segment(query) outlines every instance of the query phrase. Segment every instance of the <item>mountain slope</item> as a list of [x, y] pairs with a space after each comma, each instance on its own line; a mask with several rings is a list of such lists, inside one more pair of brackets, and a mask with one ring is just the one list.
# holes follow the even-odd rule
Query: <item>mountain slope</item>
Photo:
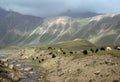
[[42, 23], [42, 18], [33, 16], [19, 14], [19, 13], [11, 11], [7, 11], [3, 9], [0, 8], [0, 46], [15, 45], [22, 41], [22, 39], [27, 38], [25, 37], [29, 35], [29, 33], [30, 33]]
[[26, 15], [22, 15], [16, 12], [6, 11], [2, 9], [0, 9], [0, 31], [0, 46], [8, 46], [13, 45], [24, 46], [37, 45], [52, 44], [60, 42], [78, 39], [84, 39], [89, 41], [95, 44], [100, 45], [107, 45], [120, 44], [120, 16], [119, 14], [115, 14], [99, 15], [94, 17], [86, 18], [74, 18], [65, 16], [61, 16], [49, 18], [43, 20], [39, 17], [30, 16]]
[[59, 42], [64, 41], [71, 40], [70, 37], [71, 39], [71, 34], [72, 34], [76, 33], [77, 29], [78, 31], [84, 28], [82, 27], [88, 23], [87, 20], [89, 20], [89, 18], [87, 19], [74, 19], [70, 17], [66, 17], [64, 16], [62, 17], [57, 17], [44, 20], [43, 24], [41, 25], [37, 28], [23, 41], [22, 41], [21, 45], [22, 45], [28, 42], [29, 44], [27, 45], [33, 45], [37, 43], [42, 44], [50, 44]]
[[63, 41], [73, 40], [77, 38], [84, 39], [88, 40], [89, 41], [98, 45], [108, 45], [119, 44], [120, 40], [120, 15], [117, 15], [112, 14], [108, 15], [99, 15], [91, 18], [87, 18], [81, 19], [68, 17], [64, 16], [60, 17], [51, 18], [44, 20], [43, 24], [41, 25], [32, 32], [27, 38], [27, 39], [22, 42], [22, 45], [28, 42], [29, 44], [27, 45], [42, 44], [51, 44]]
[[120, 40], [120, 15], [102, 15], [94, 17], [90, 20], [90, 23], [84, 27], [84, 29], [79, 31], [79, 32], [74, 35], [74, 38], [79, 38], [77, 37], [81, 38], [86, 39], [92, 42], [100, 45], [103, 44], [103, 45], [108, 44], [119, 44]]

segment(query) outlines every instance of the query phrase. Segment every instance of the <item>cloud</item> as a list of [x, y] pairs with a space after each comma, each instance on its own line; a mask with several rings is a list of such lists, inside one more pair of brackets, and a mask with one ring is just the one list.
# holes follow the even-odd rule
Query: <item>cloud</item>
[[7, 9], [11, 9], [18, 12], [25, 14], [35, 15], [44, 17], [46, 16], [50, 16], [55, 15], [68, 10], [69, 9], [79, 11], [90, 11], [102, 13], [120, 13], [120, 4], [119, 6], [120, 0], [0, 0], [0, 6]]

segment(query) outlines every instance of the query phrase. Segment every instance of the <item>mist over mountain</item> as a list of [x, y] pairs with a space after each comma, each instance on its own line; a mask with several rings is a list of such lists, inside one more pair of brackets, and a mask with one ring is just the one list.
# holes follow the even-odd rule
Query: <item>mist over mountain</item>
[[97, 15], [101, 15], [99, 14], [94, 12], [88, 11], [75, 11], [69, 10], [67, 11], [62, 13], [58, 16], [67, 16], [75, 18], [85, 18], [92, 17]]
[[[14, 45], [21, 46], [40, 45], [52, 44], [60, 42], [68, 41], [70, 40], [83, 39], [87, 40], [97, 45], [109, 45], [120, 44], [120, 24], [120, 15], [118, 14], [113, 14], [99, 15], [95, 14], [91, 12], [88, 12], [88, 14], [84, 14], [82, 15], [84, 16], [78, 14], [78, 16], [82, 16], [83, 17], [74, 17], [75, 15], [76, 14], [72, 13], [67, 14], [72, 16], [71, 17], [67, 16], [60, 16], [43, 19], [39, 17], [27, 15], [23, 15], [19, 13], [11, 11], [7, 11], [3, 9], [0, 9], [0, 46], [7, 46]], [[90, 17], [90, 16], [94, 16], [95, 17]], [[93, 15], [97, 15], [98, 16], [95, 16]], [[91, 13], [93, 14], [90, 14]]]
[[30, 31], [31, 32], [36, 28], [41, 24], [43, 19], [42, 18], [28, 15], [23, 15], [19, 13], [12, 11], [7, 11], [1, 8], [0, 9], [0, 46], [4, 46], [9, 45], [13, 43], [18, 42], [21, 40], [22, 40], [23, 37], [28, 35]]

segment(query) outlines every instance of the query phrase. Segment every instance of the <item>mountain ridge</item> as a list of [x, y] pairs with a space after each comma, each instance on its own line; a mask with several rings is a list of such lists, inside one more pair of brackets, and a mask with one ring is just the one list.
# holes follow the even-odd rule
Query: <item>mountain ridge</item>
[[7, 46], [14, 45], [21, 46], [40, 45], [52, 44], [57, 43], [62, 41], [66, 41], [78, 39], [84, 39], [89, 41], [97, 45], [109, 45], [120, 44], [119, 41], [120, 43], [120, 14], [114, 14], [98, 15], [93, 17], [85, 18], [74, 18], [66, 16], [61, 16], [43, 19], [42, 18], [28, 15], [22, 15], [18, 13], [12, 12], [8, 12], [9, 14], [2, 18], [0, 17], [0, 26], [0, 46]]

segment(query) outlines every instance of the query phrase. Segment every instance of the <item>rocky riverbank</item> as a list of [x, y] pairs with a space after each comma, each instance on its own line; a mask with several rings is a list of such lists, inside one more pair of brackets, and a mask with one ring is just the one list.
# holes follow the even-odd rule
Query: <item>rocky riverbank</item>
[[13, 81], [18, 82], [39, 82], [40, 78], [40, 77], [42, 74], [39, 69], [26, 64], [19, 61], [11, 60], [13, 59], [8, 59], [1, 57], [0, 62], [0, 82], [15, 82]]

